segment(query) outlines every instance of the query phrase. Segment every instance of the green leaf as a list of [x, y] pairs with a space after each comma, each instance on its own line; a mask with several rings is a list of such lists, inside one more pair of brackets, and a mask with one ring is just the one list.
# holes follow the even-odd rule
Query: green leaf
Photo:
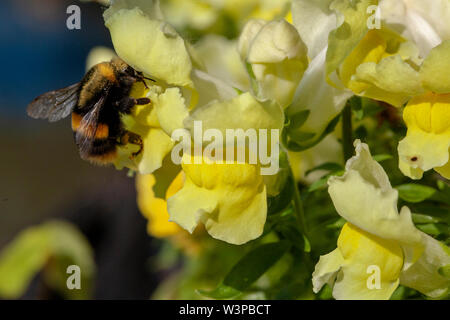
[[285, 147], [289, 150], [295, 152], [300, 152], [309, 149], [313, 147], [322, 141], [329, 133], [333, 132], [340, 118], [340, 114], [330, 121], [326, 128], [323, 132], [318, 138], [314, 139], [311, 138], [307, 140], [295, 140], [293, 136], [292, 138], [287, 130], [283, 130], [282, 137], [282, 141]]
[[441, 220], [431, 216], [422, 214], [413, 213], [412, 215], [413, 221], [416, 224], [422, 224], [433, 223], [437, 223], [441, 222]]
[[[0, 296], [6, 298], [18, 298], [23, 295], [33, 277], [40, 271], [43, 271], [44, 279], [50, 286], [68, 298], [88, 298], [90, 285], [95, 269], [92, 250], [83, 235], [73, 226], [68, 223], [59, 221], [53, 221], [41, 225], [29, 228], [21, 232], [0, 254]], [[80, 266], [82, 279], [81, 278], [82, 290], [68, 290], [66, 284], [67, 275], [65, 270], [71, 264]]]
[[404, 286], [400, 286], [394, 291], [395, 292], [391, 295], [390, 300], [401, 300], [405, 299], [405, 298], [407, 291], [405, 287]]
[[436, 237], [442, 234], [449, 235], [450, 229], [447, 225], [435, 223], [430, 223], [428, 224], [421, 224], [417, 225], [417, 228], [425, 233], [426, 233], [432, 236]]
[[441, 191], [445, 190], [447, 187], [448, 189], [448, 187], [445, 182], [444, 182], [441, 180], [437, 180], [436, 184], [437, 184], [438, 189]]
[[427, 201], [428, 202], [425, 202], [414, 204], [409, 205], [410, 209], [414, 212], [418, 212], [421, 214], [427, 215], [433, 217], [437, 219], [441, 222], [446, 222], [444, 223], [450, 224], [450, 208], [449, 208], [445, 206]]
[[337, 163], [329, 162], [327, 162], [309, 170], [305, 173], [306, 176], [315, 171], [321, 170], [325, 170], [335, 172], [340, 171], [344, 169], [342, 165]]
[[310, 110], [303, 110], [295, 114], [291, 117], [289, 119], [289, 124], [288, 126], [289, 130], [294, 130], [300, 128], [306, 121], [310, 114]]
[[360, 110], [353, 110], [353, 114], [354, 114], [357, 120], [362, 120], [364, 116], [364, 110], [362, 109], [358, 109]]
[[392, 155], [388, 154], [381, 154], [377, 155], [374, 155], [373, 158], [375, 161], [380, 162], [381, 162], [392, 159], [393, 157]]
[[314, 133], [301, 131], [299, 130], [291, 130], [293, 131], [289, 131], [289, 135], [292, 140], [297, 141], [306, 141], [312, 139], [315, 135]]
[[324, 188], [327, 184], [328, 178], [329, 180], [330, 175], [327, 174], [318, 180], [311, 184], [307, 190], [309, 192], [313, 192], [320, 189]]
[[324, 176], [318, 180], [311, 184], [307, 190], [309, 192], [313, 192], [315, 191], [323, 188], [326, 187], [328, 179], [332, 176], [340, 176], [344, 174], [344, 170], [340, 170], [338, 171], [332, 172]]
[[350, 98], [347, 103], [349, 104], [353, 112], [353, 113], [358, 120], [362, 120], [362, 119], [364, 116], [364, 111], [362, 107], [362, 105], [361, 98], [357, 96], [354, 96]]
[[295, 247], [301, 251], [306, 252], [311, 252], [311, 246], [309, 241], [307, 237], [298, 230], [295, 226], [295, 221], [291, 220], [281, 224], [277, 225], [275, 230], [292, 243], [293, 243]]
[[395, 187], [399, 192], [399, 197], [403, 200], [407, 202], [416, 203], [422, 202], [431, 197], [438, 191], [433, 188], [427, 186], [415, 184], [405, 184]]
[[23, 232], [8, 246], [3, 250], [0, 256], [0, 296], [10, 299], [19, 298], [25, 291], [32, 279], [45, 264], [48, 258], [47, 249], [49, 240], [47, 235], [42, 233], [39, 229], [34, 228], [30, 228]]
[[318, 294], [318, 298], [321, 300], [329, 300], [333, 299], [332, 293], [333, 289], [330, 285], [326, 284], [325, 285]]
[[362, 98], [361, 100], [362, 108], [364, 111], [364, 115], [367, 117], [373, 116], [383, 110], [384, 110], [384, 107], [382, 106], [377, 102], [371, 99], [367, 98]]
[[235, 289], [230, 287], [223, 284], [220, 284], [217, 288], [211, 291], [200, 290], [196, 290], [197, 293], [205, 297], [215, 299], [230, 299], [235, 297], [241, 294], [241, 291]]
[[275, 299], [276, 300], [291, 300], [295, 299], [299, 297], [306, 292], [309, 288], [305, 283], [293, 283], [289, 284], [283, 288], [276, 294]]
[[442, 190], [442, 191], [434, 193], [432, 197], [430, 197], [430, 200], [435, 201], [449, 205], [450, 205], [450, 193], [446, 190]]
[[269, 197], [267, 198], [268, 206], [268, 215], [272, 215], [280, 212], [286, 208], [290, 204], [293, 194], [293, 187], [294, 187], [292, 178], [288, 177], [284, 186], [282, 190], [277, 196], [273, 197]]
[[223, 284], [234, 289], [241, 291], [245, 290], [258, 279], [272, 266], [290, 249], [290, 244], [285, 241], [280, 241], [280, 242], [264, 244], [251, 251], [236, 264], [224, 279]]
[[340, 230], [345, 225], [346, 221], [345, 219], [341, 218], [338, 219], [332, 223], [326, 225], [327, 228], [332, 229], [338, 229]]

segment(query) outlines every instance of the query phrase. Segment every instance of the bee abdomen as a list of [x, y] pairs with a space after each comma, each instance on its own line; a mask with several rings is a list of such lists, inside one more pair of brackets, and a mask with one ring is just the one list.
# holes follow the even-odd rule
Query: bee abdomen
[[96, 164], [108, 164], [115, 161], [117, 157], [117, 141], [110, 139], [95, 139], [92, 146], [89, 150], [85, 150], [81, 156], [83, 159], [87, 160]]
[[117, 138], [111, 135], [112, 133], [108, 124], [103, 123], [99, 123], [92, 127], [81, 125], [83, 116], [73, 111], [72, 116], [72, 129], [74, 133], [75, 140], [77, 141], [77, 136], [83, 136], [90, 142], [85, 145], [78, 145], [81, 158], [100, 165], [111, 163], [117, 158]]

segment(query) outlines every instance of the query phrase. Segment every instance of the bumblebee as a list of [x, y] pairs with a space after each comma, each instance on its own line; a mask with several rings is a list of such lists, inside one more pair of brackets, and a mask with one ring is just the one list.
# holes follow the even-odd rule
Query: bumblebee
[[72, 115], [72, 127], [75, 141], [82, 159], [87, 160], [93, 163], [103, 165], [113, 162], [117, 156], [117, 146], [129, 143], [140, 146], [138, 151], [132, 154], [133, 158], [143, 151], [143, 143], [140, 136], [124, 129], [121, 119], [121, 114], [129, 114], [135, 105], [144, 105], [150, 103], [150, 99], [146, 98], [135, 99], [129, 96], [132, 86], [137, 82], [141, 82], [146, 86], [145, 79], [153, 81], [134, 69], [119, 58], [115, 58], [108, 62], [104, 62], [96, 65], [89, 70], [80, 82], [59, 90], [47, 92], [33, 100], [27, 108], [27, 112], [30, 117], [37, 119], [48, 119], [51, 123]]

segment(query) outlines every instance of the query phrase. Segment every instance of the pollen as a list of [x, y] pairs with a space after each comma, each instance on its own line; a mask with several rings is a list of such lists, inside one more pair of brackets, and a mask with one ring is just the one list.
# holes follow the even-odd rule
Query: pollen
[[81, 119], [82, 121], [82, 116], [76, 113], [72, 113], [72, 129], [73, 131], [77, 131], [80, 125]]

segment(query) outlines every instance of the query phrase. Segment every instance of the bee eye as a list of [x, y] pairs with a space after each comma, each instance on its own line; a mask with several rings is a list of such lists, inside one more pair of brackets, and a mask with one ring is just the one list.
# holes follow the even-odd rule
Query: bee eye
[[132, 75], [136, 74], [136, 71], [131, 67], [129, 65], [125, 71], [127, 74], [131, 74]]

